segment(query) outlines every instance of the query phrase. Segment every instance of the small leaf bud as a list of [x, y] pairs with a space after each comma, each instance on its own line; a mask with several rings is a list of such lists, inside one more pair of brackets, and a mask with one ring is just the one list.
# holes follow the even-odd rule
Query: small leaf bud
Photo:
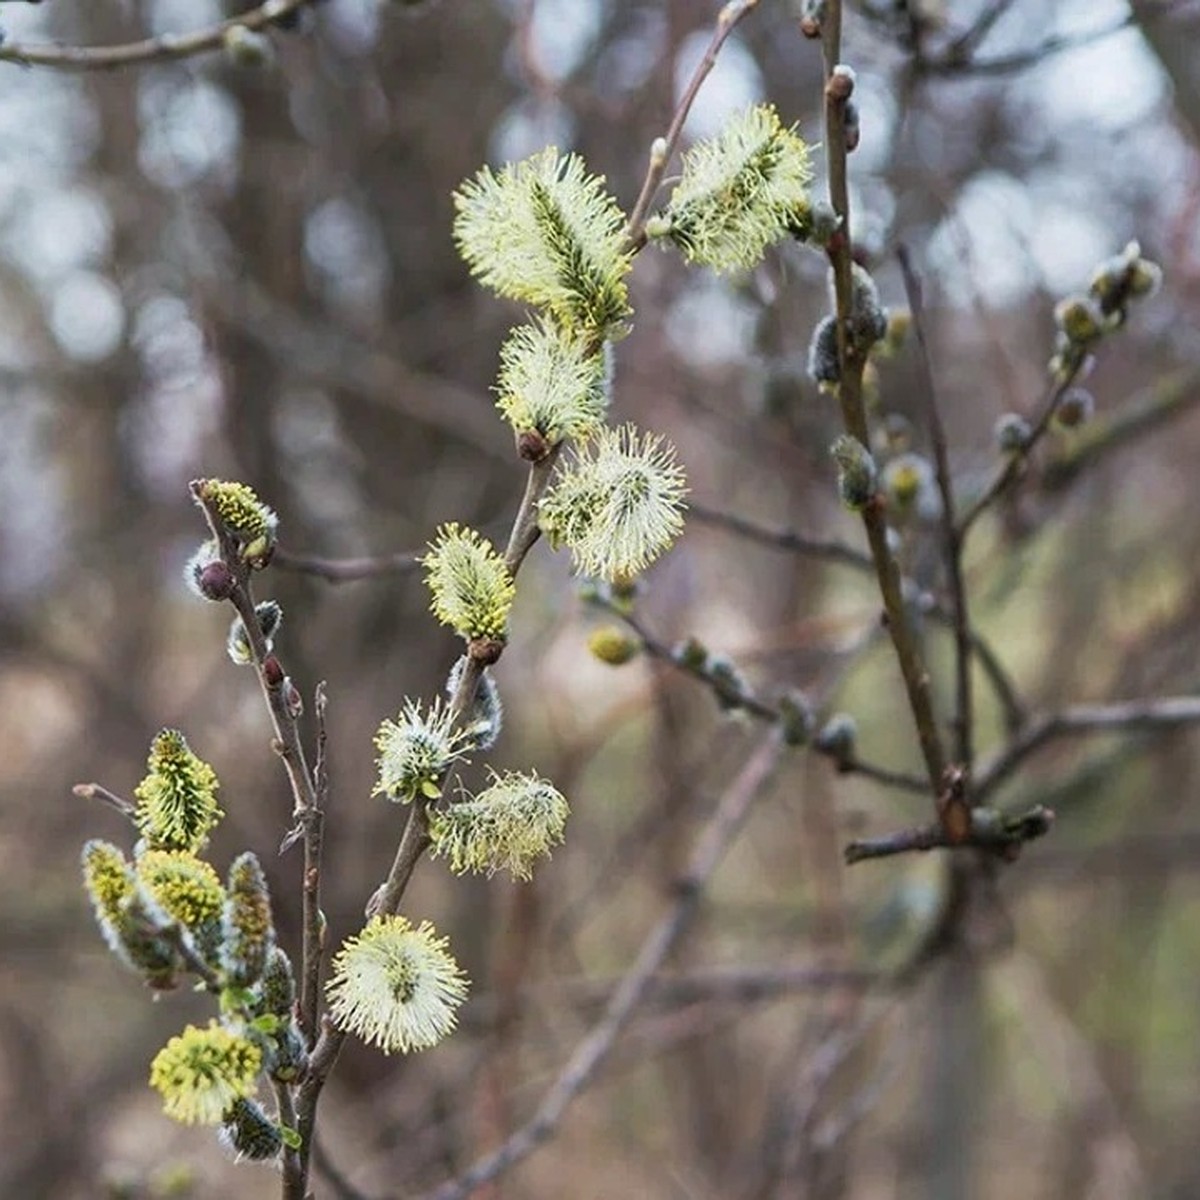
[[1071, 344], [1078, 346], [1085, 345], [1099, 338], [1104, 331], [1103, 315], [1097, 308], [1090, 298], [1080, 295], [1074, 295], [1064, 299], [1057, 304], [1054, 311], [1055, 323]]
[[851, 435], [843, 434], [836, 439], [829, 449], [838, 467], [838, 490], [843, 503], [849, 508], [856, 511], [864, 509], [874, 496], [877, 478], [876, 466], [872, 457], [863, 444]]
[[814, 202], [811, 209], [811, 239], [817, 245], [823, 248], [827, 248], [835, 235], [841, 227], [842, 221], [841, 217], [827, 200], [822, 199]]
[[849, 769], [855, 760], [857, 732], [857, 725], [853, 717], [845, 713], [835, 713], [825, 724], [818, 733], [814, 744], [819, 751], [833, 759], [841, 770]]
[[1028, 445], [1032, 432], [1029, 422], [1019, 414], [1010, 412], [1002, 415], [996, 422], [994, 429], [994, 435], [999, 448], [1003, 453], [1020, 453]]
[[842, 120], [846, 152], [853, 153], [858, 147], [861, 136], [861, 126], [859, 108], [853, 100], [846, 100], [843, 107]]
[[273, 654], [268, 654], [262, 663], [262, 673], [264, 681], [268, 687], [273, 689], [281, 687], [285, 681], [285, 677], [282, 666], [278, 658]]
[[709, 656], [706, 672], [721, 711], [732, 711], [742, 707], [748, 690], [744, 680], [731, 661], [723, 656]]
[[1160, 286], [1162, 281], [1162, 270], [1159, 265], [1151, 261], [1139, 257], [1131, 265], [1129, 273], [1129, 292], [1134, 297], [1144, 297], [1154, 294]]
[[1095, 401], [1091, 393], [1083, 388], [1071, 388], [1063, 394], [1055, 410], [1055, 417], [1059, 424], [1066, 428], [1074, 428], [1087, 422], [1093, 414]]
[[536, 430], [526, 430], [516, 435], [516, 444], [518, 455], [522, 460], [532, 463], [541, 462], [546, 456], [551, 448], [545, 437]]
[[288, 677], [283, 683], [283, 696], [286, 709], [293, 720], [297, 720], [303, 713], [304, 706], [302, 696], [299, 690]]
[[207, 564], [200, 572], [197, 578], [197, 585], [200, 592], [205, 598], [214, 601], [222, 601], [228, 599], [234, 590], [235, 580], [232, 572], [225, 562], [217, 560]]
[[708, 651], [700, 641], [693, 636], [689, 636], [672, 650], [672, 659], [685, 669], [694, 672], [702, 672], [707, 668], [709, 657]]
[[903, 516], [914, 513], [923, 519], [934, 520], [941, 512], [941, 497], [937, 490], [933, 467], [927, 459], [912, 452], [899, 455], [888, 462], [882, 471], [882, 486], [891, 509]]
[[222, 45], [228, 60], [238, 66], [247, 67], [260, 67], [271, 64], [274, 60], [274, 49], [268, 37], [263, 34], [249, 29], [243, 25], [234, 25], [227, 28], [222, 36]]
[[[876, 283], [868, 271], [857, 263], [851, 266], [851, 331], [855, 341], [868, 346], [880, 340], [886, 335], [888, 327], [888, 313], [882, 304]], [[834, 293], [832, 279], [829, 290]]]
[[638, 640], [616, 626], [610, 625], [595, 629], [588, 637], [588, 649], [595, 658], [611, 666], [618, 666], [626, 664], [636, 656], [640, 648]]
[[781, 695], [778, 701], [780, 727], [785, 743], [790, 746], [803, 746], [810, 740], [814, 725], [814, 715], [806, 697], [798, 691], [792, 690]]
[[502, 654], [506, 643], [502, 638], [477, 638], [469, 641], [467, 645], [468, 656], [473, 660], [487, 666], [494, 664]]
[[853, 93], [856, 81], [856, 76], [854, 70], [846, 64], [836, 64], [832, 70], [826, 88], [826, 92], [832, 99], [846, 101]]
[[811, 40], [819, 38], [821, 34], [821, 27], [825, 16], [826, 0], [802, 0], [800, 7], [800, 30], [803, 36]]
[[837, 340], [837, 322], [835, 316], [827, 315], [815, 327], [809, 346], [807, 368], [810, 378], [820, 386], [832, 388], [840, 381], [840, 364]]

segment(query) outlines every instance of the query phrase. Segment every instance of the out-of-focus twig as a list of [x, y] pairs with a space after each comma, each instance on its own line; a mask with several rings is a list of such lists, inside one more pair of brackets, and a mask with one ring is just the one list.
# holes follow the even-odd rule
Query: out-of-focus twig
[[1046, 744], [1057, 738], [1107, 732], [1162, 731], [1200, 722], [1200, 696], [1183, 696], [1140, 701], [1077, 705], [1031, 719], [1022, 731], [981, 767], [976, 777], [975, 796], [981, 801], [1009, 777], [1023, 761]]
[[941, 525], [943, 537], [943, 563], [949, 584], [951, 617], [955, 640], [956, 704], [955, 708], [956, 756], [963, 769], [970, 773], [973, 757], [974, 718], [971, 675], [972, 633], [962, 566], [962, 540], [956, 524], [953, 485], [947, 440], [937, 400], [931, 360], [926, 337], [922, 292], [907, 246], [900, 245], [898, 253], [916, 340], [938, 488], [941, 498]]
[[1200, 401], [1200, 370], [1186, 369], [1170, 375], [1131, 397], [1110, 413], [1098, 414], [1076, 432], [1068, 444], [1046, 464], [1041, 480], [1042, 486], [1048, 491], [1057, 491], [1066, 487], [1081, 473], [1136, 438], [1153, 431]]
[[571, 1103], [590, 1083], [630, 1020], [650, 985], [694, 917], [707, 883], [748, 816], [755, 801], [771, 777], [783, 747], [776, 731], [772, 731], [752, 754], [720, 800], [718, 807], [701, 833], [685, 874], [678, 882], [676, 899], [647, 937], [631, 969], [614, 992], [603, 1015], [579, 1045], [537, 1109], [533, 1117], [501, 1147], [464, 1173], [427, 1194], [424, 1200], [461, 1200], [523, 1159], [553, 1134]]
[[[755, 718], [771, 724], [787, 724], [787, 717], [779, 703], [770, 702], [755, 694], [739, 679], [714, 672], [707, 663], [701, 663], [675, 651], [653, 636], [636, 616], [613, 604], [605, 604], [606, 609], [625, 623], [637, 637], [645, 653], [700, 681], [712, 690], [719, 703], [732, 709], [744, 711]], [[925, 781], [916, 776], [877, 765], [861, 759], [856, 755], [823, 748], [813, 743], [813, 748], [835, 762], [838, 773], [862, 775], [886, 786], [922, 794], [928, 791]]]
[[844, 852], [846, 862], [851, 864], [865, 860], [939, 848], [959, 848], [968, 847], [993, 851], [1008, 859], [1014, 858], [1025, 843], [1043, 836], [1050, 831], [1054, 822], [1054, 812], [1040, 804], [1023, 813], [1014, 815], [1002, 814], [990, 809], [976, 808], [972, 810], [969, 829], [964, 837], [953, 834], [940, 822], [906, 829], [877, 838], [857, 840], [848, 844]]
[[221, 49], [229, 31], [238, 28], [259, 32], [285, 21], [314, 0], [268, 0], [264, 4], [239, 15], [186, 34], [165, 34], [129, 43], [96, 47], [8, 42], [0, 43], [0, 60], [28, 66], [42, 66], [73, 71], [94, 71], [182, 59]]
[[352, 582], [388, 574], [408, 572], [419, 567], [420, 554], [409, 552], [341, 559], [295, 553], [280, 547], [275, 552], [271, 566], [297, 573], [311, 575], [333, 583]]

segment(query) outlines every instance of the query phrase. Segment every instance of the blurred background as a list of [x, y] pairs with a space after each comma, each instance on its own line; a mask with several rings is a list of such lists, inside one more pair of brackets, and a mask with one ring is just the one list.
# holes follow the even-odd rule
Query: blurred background
[[[186, 482], [203, 474], [244, 480], [280, 512], [282, 546], [295, 553], [355, 557], [420, 549], [446, 519], [504, 536], [525, 474], [490, 397], [499, 343], [521, 312], [475, 287], [453, 250], [451, 191], [470, 173], [552, 144], [579, 151], [626, 208], [711, 31], [716, 5], [698, 0], [447, 0], [426, 4], [325, 0], [291, 33], [273, 32], [276, 64], [254, 72], [216, 55], [99, 75], [0, 66], [0, 1196], [277, 1196], [275, 1175], [224, 1161], [209, 1131], [174, 1126], [147, 1087], [148, 1061], [171, 1034], [210, 1015], [203, 996], [152, 996], [105, 950], [79, 883], [78, 852], [86, 837], [133, 840], [116, 812], [70, 794], [80, 780], [131, 794], [156, 730], [176, 725], [220, 774], [227, 817], [211, 847], [218, 868], [249, 846], [267, 863], [285, 944], [296, 945], [300, 859], [273, 857], [291, 808], [254, 678], [225, 657], [226, 611], [184, 591], [180, 570], [203, 534]], [[1004, 787], [1004, 803], [1052, 805], [1058, 825], [998, 879], [1005, 935], [948, 949], [901, 992], [874, 980], [906, 959], [940, 907], [946, 858], [916, 855], [843, 868], [844, 842], [930, 819], [929, 804], [794, 751], [721, 868], [671, 972], [692, 986], [655, 993], [549, 1144], [484, 1194], [491, 1197], [1168, 1198], [1200, 1195], [1200, 908], [1199, 735], [1183, 731], [1055, 742]], [[992, 428], [1004, 411], [1036, 412], [1053, 344], [1052, 305], [1134, 237], [1165, 269], [1165, 287], [1101, 348], [1090, 383], [1101, 422], [1139, 413], [1113, 450], [1061, 471], [1086, 433], [1055, 431], [1020, 494], [977, 528], [966, 569], [976, 618], [1031, 712], [1072, 703], [1193, 692], [1200, 686], [1200, 475], [1200, 4], [1087, 0], [861, 0], [846, 17], [844, 58], [856, 68], [863, 140], [852, 160], [854, 231], [890, 305], [904, 304], [894, 247], [906, 241], [925, 280], [932, 358], [961, 492], [977, 491], [997, 462]], [[405, 911], [436, 923], [475, 982], [460, 1034], [431, 1053], [398, 1060], [351, 1045], [323, 1100], [321, 1198], [411, 1196], [462, 1169], [526, 1119], [670, 900], [696, 831], [761, 734], [693, 681], [642, 658], [616, 670], [589, 657], [587, 634], [607, 620], [582, 599], [564, 558], [539, 545], [522, 573], [511, 644], [496, 672], [508, 715], [493, 765], [538, 769], [572, 800], [567, 843], [531, 884], [453, 880], [438, 862], [421, 864]], [[697, 505], [777, 528], [862, 543], [858, 523], [839, 508], [826, 449], [840, 422], [803, 370], [809, 334], [827, 307], [821, 256], [790, 244], [745, 279], [717, 279], [652, 246], [634, 264], [632, 334], [617, 347], [614, 414], [667, 435], [679, 448]], [[667, 645], [694, 634], [767, 693], [789, 686], [856, 718], [863, 757], [919, 773], [910, 720], [869, 577], [695, 521], [637, 599], [639, 620]], [[273, 569], [258, 584], [286, 610], [279, 654], [304, 692], [327, 680], [332, 779], [324, 899], [333, 939], [351, 934], [391, 858], [404, 814], [371, 795], [374, 729], [408, 697], [436, 695], [457, 650], [411, 571], [342, 584]], [[726, 46], [688, 121], [687, 139], [715, 133], [729, 113], [764, 98], [819, 143], [820, 56], [783, 0], [763, 0]], [[53, 0], [0, 7], [8, 41], [98, 45], [200, 27], [227, 14], [215, 0]], [[920, 413], [912, 347], [879, 367], [879, 413]], [[900, 531], [906, 566], [934, 586], [934, 530], [918, 521]], [[950, 697], [950, 637], [934, 624], [923, 633], [942, 699]], [[1004, 738], [1000, 711], [980, 679], [982, 750]]]

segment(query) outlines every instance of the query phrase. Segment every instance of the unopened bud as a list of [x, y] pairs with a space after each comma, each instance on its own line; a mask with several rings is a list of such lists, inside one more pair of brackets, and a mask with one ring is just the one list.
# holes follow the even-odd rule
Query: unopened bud
[[1087, 422], [1094, 412], [1094, 398], [1090, 392], [1082, 388], [1070, 388], [1061, 398], [1055, 411], [1055, 416], [1059, 424], [1067, 428], [1074, 428]]
[[213, 601], [222, 601], [230, 598], [235, 586], [234, 574], [223, 560], [217, 560], [207, 564], [197, 575], [197, 586], [204, 597]]

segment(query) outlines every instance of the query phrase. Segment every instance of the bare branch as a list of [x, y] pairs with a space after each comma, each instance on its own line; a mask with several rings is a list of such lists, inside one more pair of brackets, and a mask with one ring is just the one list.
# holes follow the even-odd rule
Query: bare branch
[[415, 552], [406, 552], [370, 557], [339, 559], [293, 553], [279, 546], [272, 559], [272, 566], [296, 573], [312, 575], [333, 583], [351, 582], [396, 573], [406, 573], [419, 567], [419, 554]]
[[950, 603], [956, 650], [955, 661], [956, 691], [955, 725], [957, 736], [957, 758], [969, 775], [973, 758], [974, 715], [971, 677], [972, 637], [962, 565], [962, 543], [956, 525], [952, 479], [946, 435], [937, 401], [931, 361], [926, 337], [921, 287], [906, 246], [900, 245], [898, 254], [919, 352], [918, 356], [925, 396], [925, 404], [934, 456], [936, 477], [941, 499], [941, 525], [943, 537], [943, 561], [950, 587]]
[[464, 1174], [429, 1193], [422, 1200], [461, 1200], [526, 1157], [553, 1134], [574, 1099], [589, 1085], [633, 1015], [656, 975], [695, 916], [704, 888], [745, 821], [755, 801], [771, 777], [783, 745], [774, 731], [761, 743], [725, 793], [700, 836], [686, 872], [678, 884], [676, 901], [647, 936], [631, 969], [614, 992], [603, 1015], [577, 1048], [555, 1082], [548, 1090], [532, 1119], [495, 1152], [485, 1157]]
[[1074, 706], [1031, 720], [1018, 736], [994, 755], [978, 772], [975, 795], [981, 801], [1009, 777], [1024, 760], [1051, 741], [1063, 737], [1112, 732], [1161, 731], [1200, 722], [1200, 696], [1184, 696], [1150, 700]]
[[630, 249], [635, 252], [641, 249], [647, 242], [645, 227], [650, 208], [669, 162], [677, 147], [688, 115], [702, 84], [712, 70], [722, 47], [737, 25], [757, 4], [759, 0], [727, 0], [720, 12], [709, 44], [683, 93], [664, 137], [653, 145], [650, 152], [648, 169], [628, 222], [627, 239]]
[[965, 837], [955, 835], [941, 822], [910, 828], [879, 838], [853, 841], [844, 850], [845, 861], [850, 865], [864, 860], [938, 848], [960, 849], [965, 847], [992, 851], [1009, 860], [1015, 859], [1026, 842], [1040, 838], [1050, 831], [1054, 822], [1054, 811], [1039, 805], [1021, 814], [1010, 816], [987, 808], [974, 808], [970, 814], [970, 827]]
[[188, 34], [166, 34], [130, 43], [93, 47], [5, 42], [0, 45], [0, 60], [27, 66], [43, 66], [71, 71], [95, 71], [181, 59], [221, 49], [228, 30], [242, 28], [257, 32], [277, 25], [314, 0], [267, 0], [262, 6]]

